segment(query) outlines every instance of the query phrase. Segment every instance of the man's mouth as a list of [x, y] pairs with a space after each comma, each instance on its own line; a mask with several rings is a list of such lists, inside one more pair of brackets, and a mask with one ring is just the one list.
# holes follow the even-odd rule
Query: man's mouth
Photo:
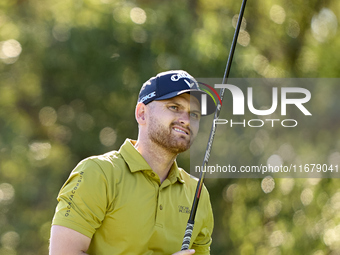
[[177, 132], [187, 135], [189, 135], [189, 132], [187, 130], [176, 127], [173, 127], [173, 131], [174, 130]]

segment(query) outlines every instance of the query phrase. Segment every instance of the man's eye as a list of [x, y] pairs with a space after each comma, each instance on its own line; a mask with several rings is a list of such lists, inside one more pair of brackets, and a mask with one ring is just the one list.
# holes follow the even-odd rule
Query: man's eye
[[178, 110], [178, 106], [169, 106], [169, 109], [176, 110]]
[[199, 114], [193, 112], [191, 114], [190, 112], [190, 116], [193, 118], [198, 119], [200, 118]]

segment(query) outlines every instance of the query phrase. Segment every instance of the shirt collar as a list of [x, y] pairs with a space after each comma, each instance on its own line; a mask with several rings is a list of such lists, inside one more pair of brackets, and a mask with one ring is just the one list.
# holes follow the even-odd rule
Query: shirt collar
[[[125, 161], [128, 165], [131, 172], [133, 173], [139, 171], [152, 171], [151, 167], [149, 165], [145, 160], [143, 157], [137, 150], [134, 146], [136, 142], [135, 140], [130, 139], [126, 139], [122, 146], [120, 147], [119, 152], [122, 156]], [[167, 179], [169, 179], [172, 184], [176, 182], [177, 180], [181, 183], [184, 183], [184, 181], [181, 174], [177, 164], [175, 160], [169, 172]]]

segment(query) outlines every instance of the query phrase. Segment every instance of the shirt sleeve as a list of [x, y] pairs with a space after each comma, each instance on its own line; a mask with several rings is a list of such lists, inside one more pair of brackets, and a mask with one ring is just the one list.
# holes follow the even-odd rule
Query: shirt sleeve
[[91, 238], [104, 219], [109, 204], [108, 193], [108, 184], [107, 179], [102, 169], [98, 163], [92, 159], [86, 159], [78, 164], [76, 168], [72, 172], [68, 179], [61, 189], [58, 195], [58, 203], [52, 223], [52, 225], [59, 225], [70, 228]]
[[198, 235], [194, 241], [191, 248], [196, 250], [195, 255], [209, 255], [210, 253], [210, 246], [212, 242], [212, 238], [211, 237], [213, 230], [214, 225], [213, 214], [209, 195], [208, 190], [203, 185], [203, 190], [197, 210], [200, 210], [204, 212], [204, 219], [201, 230], [200, 231]]

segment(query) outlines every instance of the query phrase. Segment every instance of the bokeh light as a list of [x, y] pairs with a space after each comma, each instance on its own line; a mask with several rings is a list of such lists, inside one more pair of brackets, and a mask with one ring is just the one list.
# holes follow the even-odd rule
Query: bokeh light
[[4, 248], [12, 250], [16, 250], [14, 249], [18, 246], [20, 239], [20, 237], [18, 233], [14, 231], [10, 231], [5, 233], [1, 236], [1, 243]]
[[297, 38], [299, 36], [300, 32], [300, 26], [298, 22], [296, 20], [290, 19], [288, 22], [287, 29], [286, 27], [286, 32], [289, 36], [293, 38]]
[[225, 189], [223, 193], [223, 197], [226, 202], [232, 202], [234, 199], [234, 195], [236, 191], [238, 185], [237, 184], [233, 184], [225, 188]]
[[57, 125], [52, 128], [48, 130], [48, 134], [49, 138], [53, 141], [57, 141], [61, 143], [67, 144], [72, 138], [72, 131], [69, 127], [61, 125]]
[[[245, 17], [243, 16], [242, 18], [240, 30], [241, 31], [245, 30], [247, 26], [247, 21]], [[232, 19], [232, 25], [235, 29], [236, 28], [238, 19], [239, 17], [238, 13], [237, 15], [234, 15]]]
[[326, 245], [332, 247], [330, 248], [335, 250], [335, 249], [339, 248], [340, 244], [340, 225], [338, 225], [333, 228], [327, 229], [324, 234], [323, 237], [323, 239]]
[[303, 190], [300, 196], [301, 201], [303, 205], [307, 206], [308, 205], [312, 202], [314, 197], [313, 195], [313, 191], [311, 189], [307, 188]]
[[267, 165], [273, 167], [279, 167], [283, 165], [283, 161], [281, 157], [278, 155], [274, 154], [270, 156], [267, 161]]
[[45, 159], [49, 156], [50, 152], [52, 147], [50, 143], [46, 142], [34, 142], [29, 145], [29, 146], [31, 154], [33, 158], [34, 159], [38, 161]]
[[238, 43], [243, 46], [246, 47], [249, 45], [250, 41], [250, 36], [248, 32], [246, 31], [240, 31], [238, 39]]
[[[282, 202], [280, 200], [276, 199], [274, 200], [270, 200], [268, 204], [264, 209], [265, 216], [269, 218], [274, 217], [279, 214], [282, 208]], [[267, 191], [266, 193], [268, 193]]]
[[61, 42], [63, 42], [67, 41], [70, 37], [70, 29], [67, 25], [63, 24], [57, 24], [53, 27], [52, 31], [53, 37], [57, 40]]
[[94, 120], [92, 116], [90, 114], [86, 113], [81, 113], [77, 116], [76, 120], [77, 126], [78, 126], [80, 130], [85, 131], [91, 131], [93, 129], [94, 125]]
[[114, 144], [116, 141], [117, 136], [115, 131], [112, 128], [108, 127], [104, 127], [100, 132], [99, 137], [100, 141], [103, 145], [108, 147], [114, 145]]
[[9, 40], [0, 42], [0, 60], [1, 58], [3, 62], [7, 64], [12, 64], [17, 61], [17, 59], [21, 53], [22, 51], [22, 47], [20, 43], [16, 40], [12, 39]]
[[336, 16], [331, 10], [327, 8], [323, 8], [319, 13], [313, 16], [311, 24], [312, 32], [313, 35], [316, 40], [320, 42], [325, 42], [327, 39], [332, 37], [336, 35], [338, 25], [338, 21]]
[[261, 187], [264, 193], [269, 193], [273, 191], [275, 187], [275, 180], [270, 176], [268, 176], [264, 178], [263, 179], [261, 182]]
[[259, 54], [259, 55], [256, 56], [253, 61], [253, 67], [256, 72], [262, 75], [265, 75], [266, 68], [269, 66], [269, 60], [264, 56]]
[[286, 18], [286, 13], [283, 7], [279, 5], [273, 5], [270, 10], [270, 17], [272, 21], [278, 24], [283, 24]]
[[283, 178], [280, 183], [280, 189], [283, 195], [287, 195], [292, 192], [293, 189], [295, 184], [295, 180], [292, 178]]
[[283, 161], [290, 162], [294, 159], [296, 155], [294, 151], [294, 149], [292, 145], [288, 143], [284, 143], [284, 144], [280, 146], [279, 151], [278, 149], [279, 154]]
[[270, 244], [272, 247], [276, 247], [282, 245], [284, 242], [284, 237], [283, 233], [279, 230], [275, 231], [270, 235], [269, 240]]
[[303, 210], [299, 210], [295, 212], [293, 216], [293, 223], [297, 226], [303, 226], [301, 225], [305, 224], [306, 218], [306, 216]]
[[131, 19], [134, 23], [139, 24], [144, 24], [146, 22], [147, 16], [144, 10], [138, 7], [135, 7], [131, 9], [130, 14]]
[[73, 108], [71, 106], [67, 105], [62, 105], [58, 110], [57, 114], [60, 121], [65, 123], [69, 123], [73, 121], [75, 117], [75, 113]]
[[113, 17], [116, 22], [121, 23], [126, 23], [130, 20], [131, 22], [130, 13], [131, 9], [132, 9], [130, 4], [126, 3], [123, 4], [114, 8], [113, 13]]
[[14, 198], [15, 194], [15, 190], [11, 184], [7, 183], [1, 183], [0, 186], [0, 205], [3, 204], [7, 204], [12, 202]]
[[2, 52], [4, 57], [10, 58], [14, 58], [19, 56], [22, 50], [21, 46], [19, 42], [13, 39], [10, 40], [2, 42], [1, 49]]
[[39, 113], [39, 118], [42, 125], [46, 126], [50, 126], [54, 125], [57, 120], [57, 114], [54, 108], [50, 107], [45, 107], [41, 109]]

